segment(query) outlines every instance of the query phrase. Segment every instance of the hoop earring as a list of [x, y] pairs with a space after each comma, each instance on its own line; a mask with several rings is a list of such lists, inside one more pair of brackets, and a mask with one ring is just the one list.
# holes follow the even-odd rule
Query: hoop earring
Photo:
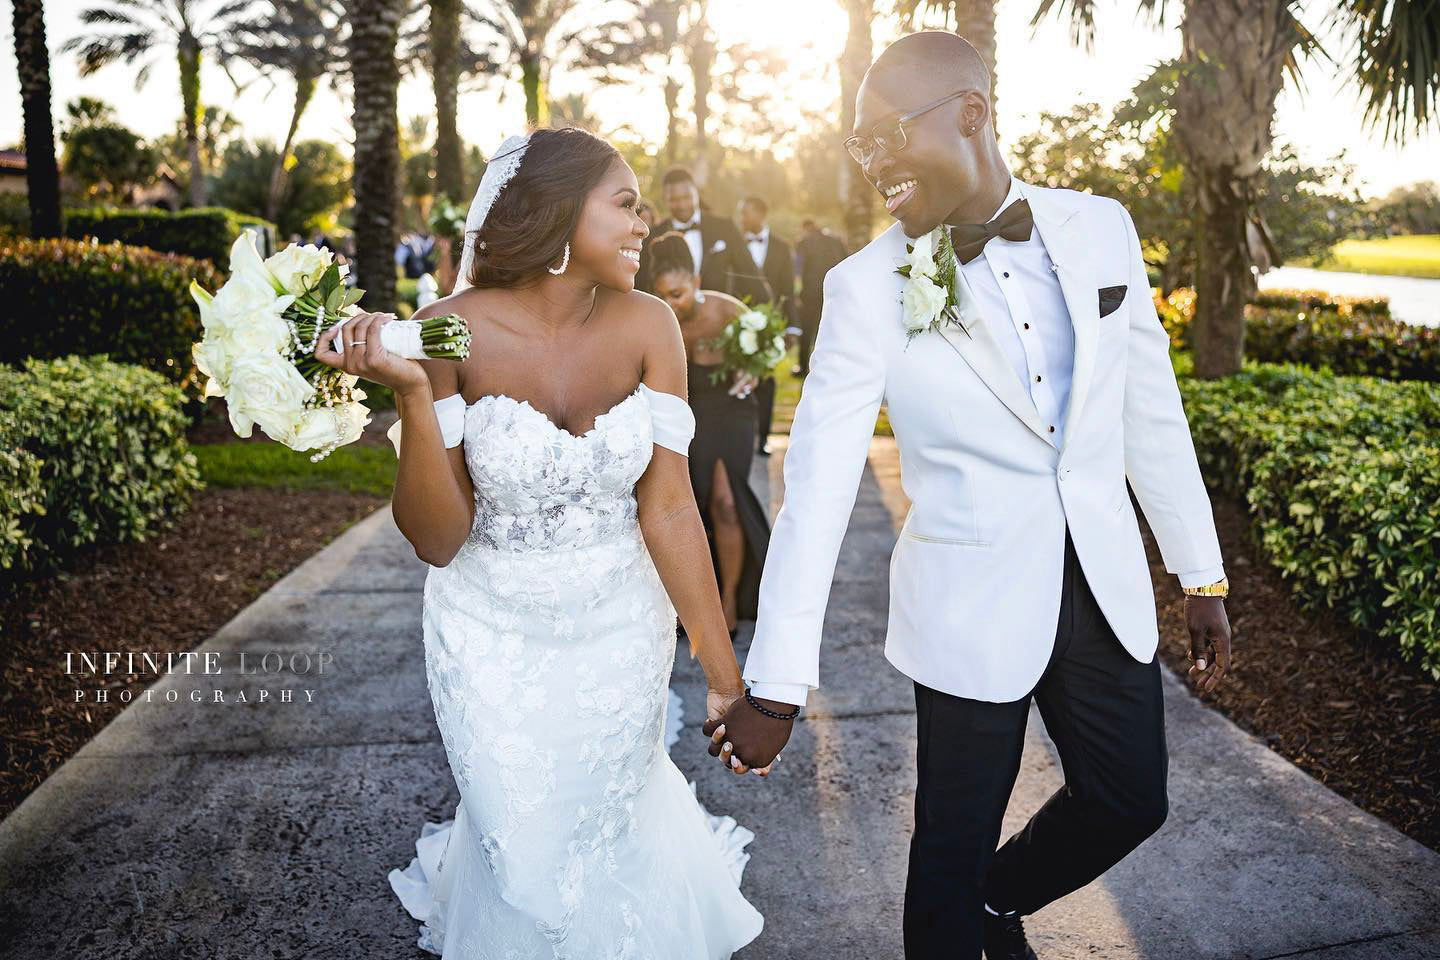
[[570, 256], [570, 246], [567, 240], [565, 245], [562, 259], [559, 269], [547, 268], [548, 272], [554, 275], [560, 275], [564, 273], [568, 267]]

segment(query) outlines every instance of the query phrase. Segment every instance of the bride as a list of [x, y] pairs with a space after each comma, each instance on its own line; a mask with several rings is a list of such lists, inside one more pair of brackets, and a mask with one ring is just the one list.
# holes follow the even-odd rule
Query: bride
[[395, 523], [428, 565], [422, 616], [427, 679], [438, 725], [461, 798], [452, 824], [427, 824], [409, 870], [391, 872], [392, 885], [422, 926], [419, 945], [450, 960], [708, 960], [727, 957], [759, 935], [763, 920], [737, 887], [750, 834], [728, 818], [709, 818], [666, 752], [664, 727], [677, 611], [707, 676], [707, 717], [719, 718], [743, 690], [686, 464], [695, 424], [686, 401], [686, 357], [676, 318], [662, 302], [632, 289], [646, 226], [637, 214], [638, 179], [613, 146], [580, 130], [542, 130], [507, 140], [490, 162], [472, 206], [455, 291], [416, 315], [459, 313], [472, 331], [471, 355], [463, 362], [401, 359], [381, 348], [378, 332], [392, 314], [363, 314], [319, 339], [318, 360], [393, 388], [403, 429], [392, 507]]

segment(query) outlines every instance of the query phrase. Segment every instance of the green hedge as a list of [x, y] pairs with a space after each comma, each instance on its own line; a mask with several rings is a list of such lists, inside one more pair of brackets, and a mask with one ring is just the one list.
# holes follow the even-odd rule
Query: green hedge
[[199, 312], [188, 290], [192, 278], [213, 291], [222, 279], [209, 262], [115, 244], [102, 246], [89, 241], [0, 238], [0, 303], [17, 320], [0, 340], [0, 362], [17, 364], [29, 357], [53, 358], [74, 353], [107, 353], [117, 362], [136, 363], [165, 375], [172, 382], [187, 388], [195, 380], [191, 347], [202, 335]]
[[0, 193], [0, 236], [28, 236], [30, 229], [30, 214], [27, 195], [19, 193]]
[[[1440, 329], [1410, 325], [1391, 317], [1387, 300], [1379, 299], [1336, 297], [1311, 291], [1263, 291], [1246, 310], [1245, 358], [1263, 363], [1294, 363], [1339, 374], [1378, 376], [1386, 379], [1440, 381]], [[1179, 289], [1166, 299], [1156, 298], [1157, 308], [1176, 348], [1189, 350], [1189, 325], [1194, 313], [1194, 292]]]
[[1237, 376], [1211, 381], [1182, 378], [1181, 386], [1203, 473], [1212, 485], [1248, 504], [1263, 552], [1290, 583], [1303, 605], [1337, 610], [1358, 627], [1396, 644], [1401, 652], [1440, 680], [1440, 387], [1428, 383], [1338, 376], [1294, 366], [1253, 365]]
[[[18, 451], [15, 464], [0, 459], [4, 488], [0, 509], [5, 565], [34, 574], [60, 568], [78, 551], [91, 545], [140, 540], [170, 523], [188, 506], [192, 492], [200, 486], [198, 468], [184, 436], [189, 422], [181, 411], [182, 392], [156, 373], [102, 357], [73, 357], [28, 361], [23, 369], [0, 367], [0, 451]], [[39, 487], [33, 473], [37, 464]]]
[[217, 207], [187, 209], [175, 213], [156, 209], [118, 209], [108, 208], [72, 209], [65, 211], [65, 234], [72, 239], [94, 238], [102, 243], [117, 242], [209, 261], [223, 271], [228, 271], [230, 246], [246, 226], [268, 227], [273, 233], [274, 225], [260, 218]]

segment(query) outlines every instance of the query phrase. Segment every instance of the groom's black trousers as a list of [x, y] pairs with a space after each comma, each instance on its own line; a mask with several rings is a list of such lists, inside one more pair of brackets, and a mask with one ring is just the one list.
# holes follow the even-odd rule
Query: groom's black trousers
[[[981, 956], [984, 906], [1028, 914], [1092, 881], [1158, 829], [1167, 815], [1167, 755], [1158, 659], [1141, 664], [1120, 645], [1087, 585], [1067, 529], [1062, 594], [1055, 644], [1048, 666], [1032, 693], [1015, 702], [997, 703], [960, 698], [916, 684], [918, 724], [918, 782], [904, 916], [906, 960], [977, 960]], [[1018, 772], [1031, 696], [1035, 699], [1062, 761], [1065, 783], [1017, 834], [996, 850], [1006, 806]]]

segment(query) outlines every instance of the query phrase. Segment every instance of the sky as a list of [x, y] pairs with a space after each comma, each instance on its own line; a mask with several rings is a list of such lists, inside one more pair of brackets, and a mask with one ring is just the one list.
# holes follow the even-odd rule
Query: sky
[[[1063, 111], [1078, 102], [1097, 102], [1106, 108], [1123, 99], [1156, 62], [1179, 54], [1179, 29], [1157, 27], [1136, 13], [1136, 0], [1097, 0], [1097, 38], [1091, 52], [1072, 44], [1068, 24], [1052, 17], [1033, 30], [1028, 22], [1035, 3], [1010, 0], [998, 5], [998, 114], [1003, 142], [1033, 128], [1041, 111]], [[1364, 125], [1358, 90], [1343, 81], [1344, 71], [1318, 59], [1303, 65], [1304, 91], [1287, 85], [1277, 105], [1275, 136], [1296, 146], [1302, 158], [1323, 163], [1343, 149], [1356, 168], [1356, 185], [1367, 195], [1382, 194], [1399, 185], [1436, 177], [1440, 162], [1440, 131], [1435, 125], [1398, 148]], [[835, 97], [837, 64], [848, 24], [837, 0], [727, 0], [712, 5], [711, 20], [719, 47], [737, 43], [776, 50], [793, 68], [781, 96], [781, 108], [823, 105]], [[148, 137], [171, 131], [181, 111], [174, 56], [159, 55], [147, 86], [136, 92], [131, 68], [118, 64], [81, 79], [73, 56], [56, 54], [62, 42], [80, 31], [81, 0], [47, 3], [47, 28], [52, 54], [52, 98], [57, 117], [66, 103], [80, 94], [101, 97], [115, 106], [122, 122]], [[603, 132], [624, 128], [655, 144], [663, 140], [665, 121], [659, 84], [598, 86], [589, 77], [560, 70], [552, 78], [552, 96], [583, 93]], [[260, 79], [238, 94], [222, 70], [209, 65], [202, 74], [202, 96], [236, 115], [249, 138], [283, 139], [293, 90]], [[462, 92], [459, 110], [460, 136], [487, 153], [524, 124], [523, 97], [517, 77]], [[321, 90], [302, 123], [300, 137], [350, 141], [349, 106], [329, 88]], [[19, 141], [22, 125], [11, 35], [7, 32], [0, 55], [0, 144], [9, 146]], [[401, 120], [434, 112], [427, 76], [420, 72], [403, 81], [398, 104]], [[1341, 64], [1348, 51], [1323, 29], [1330, 4], [1309, 3], [1301, 18], [1320, 34]], [[877, 51], [899, 28], [887, 22], [877, 32]], [[236, 71], [241, 80], [252, 76], [243, 68]]]

